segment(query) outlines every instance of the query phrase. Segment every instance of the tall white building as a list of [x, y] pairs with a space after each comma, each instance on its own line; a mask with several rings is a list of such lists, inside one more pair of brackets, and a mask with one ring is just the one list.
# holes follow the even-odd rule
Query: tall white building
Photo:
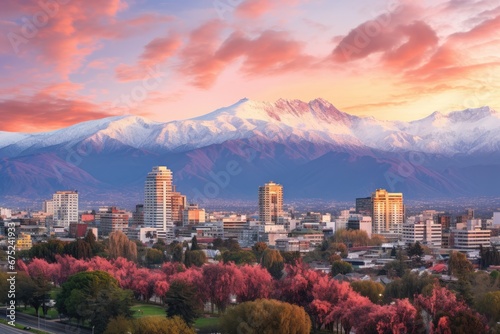
[[78, 191], [57, 191], [53, 196], [52, 202], [53, 218], [54, 225], [58, 226], [69, 227], [70, 223], [78, 223]]
[[44, 200], [43, 203], [42, 207], [42, 211], [47, 215], [53, 215], [54, 210], [53, 201], [51, 200]]
[[172, 200], [171, 200], [173, 189], [172, 182], [173, 178], [172, 173], [166, 166], [155, 166], [148, 174], [146, 178], [144, 196], [145, 194], [144, 207], [144, 226], [149, 227], [156, 228], [158, 232], [158, 239], [165, 239], [168, 243], [174, 240], [174, 224], [172, 216]]
[[421, 244], [426, 245], [430, 247], [435, 247], [440, 248], [442, 244], [442, 228], [440, 224], [435, 224], [433, 220], [427, 219], [424, 221], [415, 221], [411, 220], [403, 225], [402, 237], [404, 244], [412, 244], [418, 241]]

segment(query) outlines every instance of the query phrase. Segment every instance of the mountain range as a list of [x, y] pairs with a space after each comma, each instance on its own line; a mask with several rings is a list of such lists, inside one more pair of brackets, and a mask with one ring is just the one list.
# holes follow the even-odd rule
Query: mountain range
[[422, 199], [473, 196], [494, 196], [500, 194], [500, 113], [488, 107], [461, 110], [445, 114], [436, 112], [425, 118], [410, 122], [378, 120], [372, 117], [360, 117], [341, 112], [322, 98], [308, 102], [281, 99], [273, 103], [242, 99], [236, 103], [196, 118], [162, 123], [135, 116], [118, 116], [85, 122], [54, 131], [36, 133], [0, 132], [0, 200], [7, 202], [22, 198], [47, 198], [58, 189], [78, 189], [83, 200], [103, 200], [119, 205], [141, 203], [145, 177], [154, 165], [167, 165], [173, 172], [178, 191], [188, 195], [189, 202], [207, 202], [223, 199], [256, 199], [258, 186], [270, 180], [283, 184], [285, 198], [316, 198], [346, 200], [367, 196], [378, 187], [404, 193], [407, 198]]

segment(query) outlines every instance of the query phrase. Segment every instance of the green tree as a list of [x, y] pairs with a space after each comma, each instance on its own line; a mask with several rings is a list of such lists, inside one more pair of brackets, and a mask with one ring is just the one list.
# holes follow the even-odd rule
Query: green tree
[[474, 270], [471, 262], [467, 259], [465, 254], [451, 250], [450, 255], [448, 262], [448, 273], [455, 276], [459, 279], [468, 280], [473, 272]]
[[331, 276], [333, 277], [337, 275], [337, 274], [341, 274], [344, 275], [352, 272], [353, 270], [353, 268], [351, 264], [347, 262], [343, 261], [336, 261], [332, 264], [331, 271]]
[[186, 267], [187, 267], [195, 266], [200, 267], [207, 262], [207, 258], [204, 252], [200, 250], [190, 251], [192, 250], [186, 250], [184, 256], [184, 263]]
[[301, 257], [300, 252], [296, 251], [282, 251], [280, 252], [284, 260], [285, 264], [295, 265], [297, 262]]
[[109, 238], [109, 255], [115, 259], [119, 257], [123, 257], [131, 261], [137, 261], [137, 246], [134, 242], [129, 240], [127, 236], [121, 231], [115, 231], [110, 233]]
[[201, 306], [199, 305], [195, 287], [193, 285], [183, 281], [175, 280], [172, 283], [165, 297], [165, 302], [167, 305], [166, 311], [168, 317], [180, 316], [187, 324], [191, 325], [197, 317], [198, 318], [201, 312]]
[[82, 239], [78, 239], [74, 241], [69, 243], [64, 246], [64, 253], [72, 256], [77, 259], [88, 259], [92, 257], [92, 249], [89, 243]]
[[406, 271], [402, 278], [396, 278], [390, 283], [385, 286], [384, 296], [384, 300], [387, 304], [395, 299], [403, 299], [407, 298], [412, 302], [415, 296], [421, 294], [426, 295], [432, 291], [433, 286], [435, 279], [434, 277], [425, 273], [421, 275], [417, 273], [413, 273], [409, 271]]
[[262, 258], [264, 251], [268, 249], [268, 245], [264, 242], [256, 242], [252, 247], [252, 251], [253, 251], [258, 262], [260, 263]]
[[172, 257], [172, 261], [175, 262], [183, 262], [183, 246], [179, 243], [175, 243], [171, 248]]
[[129, 332], [132, 334], [195, 334], [196, 331], [188, 326], [180, 317], [167, 318], [157, 317], [142, 317], [144, 318], [134, 319], [117, 318], [110, 321], [104, 334], [121, 334]]
[[59, 312], [64, 314], [71, 318], [77, 319], [80, 322], [89, 321], [92, 326], [95, 326], [95, 333], [103, 333], [110, 319], [120, 316], [131, 317], [131, 312], [130, 307], [134, 296], [130, 290], [123, 290], [119, 288], [118, 281], [106, 272], [100, 271], [86, 271], [70, 276], [68, 280], [62, 284], [62, 288], [56, 299], [56, 306]]
[[500, 291], [493, 291], [485, 294], [476, 298], [475, 306], [478, 311], [483, 314], [487, 317], [491, 324], [494, 324], [500, 321]]
[[411, 258], [415, 257], [419, 258], [423, 256], [424, 254], [424, 250], [420, 243], [418, 241], [413, 244], [409, 244], [407, 248], [407, 255]]
[[196, 235], [195, 237], [194, 235], [191, 241], [191, 246], [190, 250], [194, 251], [197, 250], [201, 250], [201, 249], [198, 244], [197, 239]]
[[249, 251], [241, 250], [239, 251], [232, 252], [230, 251], [226, 251], [222, 254], [222, 258], [224, 263], [233, 262], [238, 265], [243, 264], [249, 264], [256, 263], [256, 258], [253, 252]]
[[351, 284], [353, 290], [370, 299], [374, 303], [381, 303], [383, 299], [384, 290], [384, 286], [380, 283], [369, 280], [365, 281], [353, 281]]
[[145, 258], [148, 265], [152, 265], [159, 264], [163, 263], [164, 259], [164, 255], [163, 254], [160, 250], [152, 248], [151, 249], [147, 249]]
[[311, 330], [311, 321], [308, 315], [303, 308], [295, 305], [275, 300], [261, 299], [257, 299], [259, 300], [242, 303], [228, 310], [225, 315], [221, 318], [221, 326], [224, 332], [229, 334], [246, 333], [282, 333], [309, 334]]
[[275, 250], [268, 249], [264, 251], [262, 258], [261, 265], [268, 270], [271, 275], [276, 279], [280, 279], [283, 273], [284, 265], [284, 260], [279, 251]]

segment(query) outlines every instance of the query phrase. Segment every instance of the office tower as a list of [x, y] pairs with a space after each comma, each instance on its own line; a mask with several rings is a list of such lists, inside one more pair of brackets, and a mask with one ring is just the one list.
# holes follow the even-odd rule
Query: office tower
[[144, 205], [142, 204], [137, 204], [136, 207], [135, 211], [132, 214], [132, 225], [142, 227], [144, 223]]
[[[196, 224], [203, 223], [205, 222], [206, 214], [205, 209], [199, 208], [197, 204], [189, 204], [183, 211], [183, 226], [193, 225]], [[246, 219], [245, 222], [246, 224]]]
[[356, 213], [368, 216], [372, 216], [372, 198], [370, 197], [366, 197], [364, 198], [356, 198]]
[[112, 232], [117, 231], [121, 231], [126, 234], [127, 234], [129, 226], [129, 214], [125, 210], [114, 207], [108, 207], [105, 211], [100, 214], [100, 229], [99, 227], [100, 233], [104, 236], [108, 236]]
[[49, 215], [53, 215], [54, 209], [53, 205], [53, 201], [51, 200], [44, 200], [42, 207], [42, 211], [46, 214]]
[[171, 201], [172, 215], [172, 220], [175, 226], [181, 226], [183, 221], [183, 213], [184, 209], [187, 205], [186, 202], [187, 204], [186, 196], [178, 192], [177, 193], [174, 185], [172, 187]]
[[432, 219], [427, 219], [422, 221], [416, 221], [408, 222], [403, 225], [402, 239], [405, 244], [412, 244], [418, 241], [420, 243], [427, 246], [432, 247], [440, 248], [442, 245], [442, 228], [441, 224], [436, 224]]
[[174, 237], [174, 226], [172, 218], [172, 173], [166, 166], [155, 166], [148, 174], [146, 178], [144, 196], [145, 194], [144, 207], [144, 223], [145, 227], [149, 227], [156, 228], [158, 232], [158, 238], [164, 239], [168, 242], [172, 241]]
[[404, 224], [404, 214], [403, 193], [390, 193], [383, 189], [377, 189], [372, 195], [372, 211], [373, 233], [377, 234], [384, 233], [401, 233], [403, 222]]
[[53, 221], [56, 226], [69, 227], [70, 223], [78, 223], [78, 191], [57, 191], [53, 196], [52, 202], [53, 212]]
[[278, 222], [278, 218], [283, 215], [283, 187], [280, 185], [273, 182], [269, 182], [263, 186], [259, 187], [259, 219], [261, 223], [268, 224], [275, 224]]

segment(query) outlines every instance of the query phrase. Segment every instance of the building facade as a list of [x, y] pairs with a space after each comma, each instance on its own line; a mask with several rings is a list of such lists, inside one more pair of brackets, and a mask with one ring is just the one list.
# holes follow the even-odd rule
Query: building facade
[[259, 187], [259, 219], [261, 223], [268, 224], [277, 224], [279, 217], [283, 215], [283, 187], [280, 185], [273, 182], [269, 182], [263, 186]]
[[420, 243], [427, 246], [441, 248], [442, 244], [442, 228], [440, 224], [436, 224], [433, 220], [429, 220], [414, 222], [410, 222], [403, 224], [402, 237], [404, 243], [408, 245], [408, 244], [412, 244], [418, 241]]
[[129, 223], [129, 214], [125, 210], [114, 207], [109, 207], [105, 212], [100, 213], [100, 232], [102, 236], [109, 236], [110, 233], [117, 231], [121, 231], [126, 234], [128, 233]]
[[388, 233], [401, 233], [404, 220], [405, 211], [403, 201], [403, 193], [390, 193], [383, 189], [377, 189], [372, 195], [372, 213], [373, 233], [377, 234]]
[[155, 166], [148, 174], [146, 178], [144, 196], [144, 227], [152, 227], [157, 229], [159, 239], [166, 239], [167, 242], [171, 242], [174, 238], [174, 224], [172, 216], [172, 203], [171, 198], [173, 189], [172, 184], [172, 180], [173, 176], [171, 171], [165, 166]]
[[53, 196], [52, 202], [53, 210], [53, 221], [54, 225], [69, 228], [70, 223], [78, 223], [78, 204], [79, 206], [78, 191], [57, 191]]

